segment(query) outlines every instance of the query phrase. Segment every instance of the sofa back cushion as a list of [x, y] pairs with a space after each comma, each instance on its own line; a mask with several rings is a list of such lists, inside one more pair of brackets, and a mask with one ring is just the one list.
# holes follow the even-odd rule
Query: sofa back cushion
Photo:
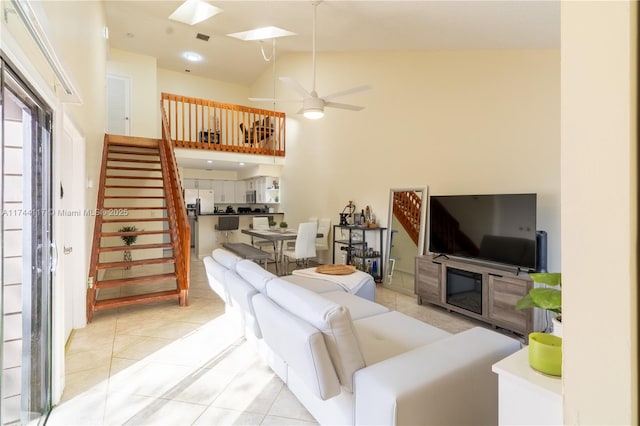
[[236, 264], [238, 261], [242, 260], [242, 258], [231, 252], [227, 250], [223, 249], [216, 249], [212, 251], [212, 256], [214, 260], [228, 269], [235, 270]]
[[236, 265], [236, 269], [237, 273], [256, 289], [261, 292], [264, 292], [266, 283], [277, 277], [254, 262], [249, 260], [241, 260]]
[[267, 283], [266, 292], [267, 296], [283, 309], [321, 331], [334, 367], [341, 384], [349, 391], [353, 392], [353, 377], [356, 371], [364, 367], [365, 363], [353, 323], [348, 309], [313, 292], [295, 285], [279, 278], [275, 278]]
[[242, 322], [243, 330], [246, 337], [250, 337], [246, 333], [251, 333], [257, 338], [262, 338], [261, 330], [257, 321], [252, 303], [252, 297], [259, 292], [252, 286], [248, 284], [245, 280], [232, 270], [227, 270], [225, 277], [226, 283], [232, 306], [237, 310]]
[[257, 293], [252, 300], [253, 306], [262, 331], [262, 336], [268, 347], [288, 365], [300, 378], [314, 395], [321, 399], [326, 400], [340, 394], [340, 384], [327, 349], [322, 331], [301, 320], [276, 304], [262, 293]]

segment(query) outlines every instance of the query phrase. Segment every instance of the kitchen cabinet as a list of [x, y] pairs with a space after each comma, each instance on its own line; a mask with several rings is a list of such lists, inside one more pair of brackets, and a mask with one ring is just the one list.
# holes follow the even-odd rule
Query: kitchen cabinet
[[236, 202], [235, 181], [231, 181], [227, 180], [223, 181], [219, 180], [212, 181], [214, 194], [214, 200], [216, 204], [225, 203], [229, 204]]
[[234, 192], [235, 194], [234, 199], [236, 203], [246, 203], [247, 183], [247, 181], [239, 180], [241, 181], [235, 181], [234, 184]]

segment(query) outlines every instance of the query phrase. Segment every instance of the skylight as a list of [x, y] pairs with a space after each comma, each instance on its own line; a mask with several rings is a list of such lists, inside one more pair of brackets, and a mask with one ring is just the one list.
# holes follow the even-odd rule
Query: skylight
[[200, 0], [186, 0], [183, 4], [176, 9], [169, 17], [169, 19], [181, 22], [190, 25], [194, 25], [222, 12], [223, 10], [204, 1]]
[[237, 33], [227, 34], [228, 36], [236, 38], [245, 41], [267, 40], [270, 39], [286, 36], [296, 35], [296, 33], [277, 27], [273, 26], [268, 26], [255, 29]]

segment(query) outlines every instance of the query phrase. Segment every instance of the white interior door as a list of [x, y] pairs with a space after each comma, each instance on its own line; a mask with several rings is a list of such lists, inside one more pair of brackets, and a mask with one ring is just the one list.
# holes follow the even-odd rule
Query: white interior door
[[84, 158], [85, 152], [84, 138], [65, 114], [62, 139], [63, 151], [60, 162], [62, 169], [60, 174], [63, 193], [61, 203], [65, 213], [61, 218], [62, 236], [63, 247], [59, 250], [64, 281], [65, 317], [64, 322], [65, 342], [73, 328], [80, 328], [86, 326], [86, 287], [85, 282], [88, 258], [86, 222], [84, 183], [86, 179]]
[[107, 133], [130, 136], [130, 113], [131, 115], [130, 101], [131, 79], [127, 77], [112, 75], [107, 75]]

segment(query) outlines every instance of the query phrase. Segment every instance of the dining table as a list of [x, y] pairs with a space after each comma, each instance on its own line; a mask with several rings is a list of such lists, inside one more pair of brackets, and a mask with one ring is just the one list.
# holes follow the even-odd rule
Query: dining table
[[[241, 232], [250, 236], [270, 241], [275, 243], [276, 253], [274, 253], [276, 267], [276, 271], [279, 275], [279, 267], [283, 265], [284, 242], [295, 240], [297, 237], [297, 229], [291, 228], [282, 228], [258, 230], [258, 229], [249, 228], [247, 229], [242, 229]], [[322, 233], [318, 233], [316, 238], [324, 237]]]

